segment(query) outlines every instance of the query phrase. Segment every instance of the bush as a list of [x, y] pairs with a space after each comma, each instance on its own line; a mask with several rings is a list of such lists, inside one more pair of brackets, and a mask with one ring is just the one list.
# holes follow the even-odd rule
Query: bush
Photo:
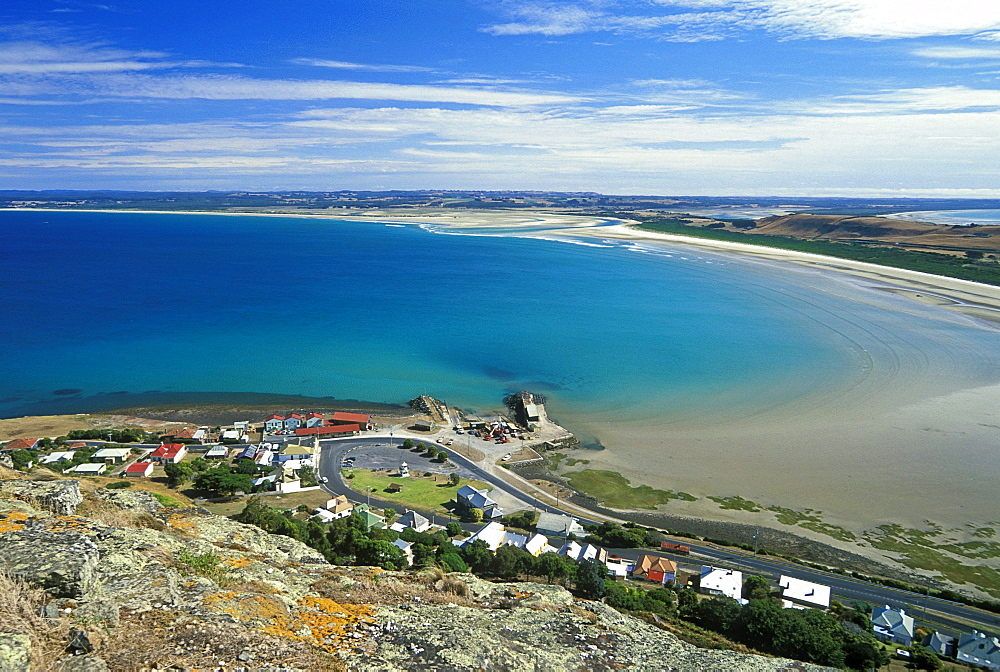
[[123, 489], [132, 487], [133, 483], [131, 481], [127, 481], [123, 480], [110, 483], [105, 486], [106, 489]]

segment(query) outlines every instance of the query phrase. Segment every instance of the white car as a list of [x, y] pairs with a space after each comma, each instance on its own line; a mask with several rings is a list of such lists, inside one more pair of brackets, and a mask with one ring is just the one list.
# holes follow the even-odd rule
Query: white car
[[507, 461], [511, 459], [512, 455], [510, 454], [505, 454], [502, 458], [503, 461]]

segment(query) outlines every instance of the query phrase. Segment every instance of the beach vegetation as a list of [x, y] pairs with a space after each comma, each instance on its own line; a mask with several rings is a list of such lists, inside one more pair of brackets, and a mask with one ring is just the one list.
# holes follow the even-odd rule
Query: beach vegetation
[[[810, 253], [957, 278], [996, 285], [1000, 285], [1000, 266], [991, 260], [904, 249], [900, 247], [852, 242], [835, 242], [823, 240], [814, 240], [777, 235], [749, 234], [717, 228], [712, 228], [693, 225], [680, 219], [669, 217], [647, 217], [636, 228], [649, 231], [740, 243]], [[627, 218], [636, 219], [635, 213], [628, 213]]]
[[738, 496], [729, 496], [725, 497], [717, 496], [708, 496], [709, 499], [717, 503], [722, 510], [739, 510], [751, 512], [760, 512], [763, 507], [751, 501]]
[[[369, 487], [382, 499], [414, 509], [435, 513], [447, 513], [462, 482], [480, 490], [489, 487], [486, 483], [471, 479], [456, 479], [439, 474], [433, 474], [429, 477], [412, 475], [404, 479], [365, 469], [355, 469], [348, 485], [355, 490], [364, 494]], [[399, 484], [403, 486], [401, 492], [387, 492], [391, 484]]]
[[594, 497], [609, 507], [623, 509], [654, 509], [675, 500], [688, 501], [697, 501], [695, 497], [687, 493], [655, 489], [646, 485], [634, 486], [620, 474], [612, 471], [589, 469], [567, 473], [566, 477], [571, 487], [583, 493]]

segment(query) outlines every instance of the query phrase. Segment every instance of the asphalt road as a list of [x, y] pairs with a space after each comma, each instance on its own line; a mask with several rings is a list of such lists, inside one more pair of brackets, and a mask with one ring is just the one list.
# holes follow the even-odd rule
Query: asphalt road
[[[919, 621], [933, 622], [936, 627], [953, 635], [970, 630], [969, 624], [984, 632], [997, 632], [1000, 628], [1000, 615], [940, 599], [886, 587], [802, 566], [789, 562], [686, 539], [677, 540], [692, 547], [692, 556], [680, 556], [649, 549], [607, 549], [620, 557], [634, 559], [643, 552], [667, 556], [685, 563], [706, 563], [764, 576], [777, 582], [782, 574], [832, 587], [833, 598], [848, 604], [857, 600], [876, 605], [887, 605], [895, 609], [903, 608]], [[341, 478], [340, 466], [346, 454], [374, 444], [390, 445], [388, 437], [321, 440], [320, 475], [328, 479], [323, 488], [334, 494], [343, 494], [353, 499], [359, 498], [359, 494], [348, 487]], [[478, 478], [514, 496], [541, 511], [563, 513], [480, 468], [472, 461], [452, 452], [449, 459], [475, 472]], [[404, 509], [397, 504], [372, 497], [371, 504], [379, 508], [392, 508], [402, 513]], [[597, 524], [597, 521], [575, 516], [584, 524]], [[400, 445], [403, 439], [392, 438], [391, 445]]]

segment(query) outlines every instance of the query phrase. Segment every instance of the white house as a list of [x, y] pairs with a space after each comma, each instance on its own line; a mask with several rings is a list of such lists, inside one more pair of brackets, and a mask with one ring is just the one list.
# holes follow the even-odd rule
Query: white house
[[566, 538], [571, 533], [579, 535], [585, 534], [585, 530], [576, 519], [568, 515], [547, 512], [543, 512], [539, 515], [536, 525], [536, 530], [540, 533], [550, 536]]
[[701, 575], [699, 587], [700, 592], [711, 595], [720, 595], [729, 597], [738, 601], [742, 599], [742, 591], [743, 581], [742, 572], [733, 570], [704, 565], [701, 569]]
[[609, 575], [616, 578], [622, 578], [627, 577], [634, 567], [631, 562], [625, 559], [609, 557], [604, 563], [608, 569]]
[[204, 457], [207, 459], [227, 459], [229, 455], [228, 449], [222, 445], [218, 445], [212, 447], [207, 450]]
[[490, 551], [494, 552], [504, 545], [512, 545], [523, 549], [528, 539], [527, 536], [507, 531], [504, 525], [495, 521], [489, 523], [469, 537], [459, 540], [453, 540], [452, 543], [460, 547], [473, 542], [477, 540], [481, 540], [485, 542]]
[[401, 539], [398, 539], [391, 543], [401, 550], [406, 558], [409, 567], [413, 565], [414, 556], [412, 550], [413, 543], [407, 542]]
[[606, 552], [602, 548], [589, 544], [580, 544], [574, 541], [571, 541], [564, 544], [558, 549], [557, 553], [578, 562], [585, 560], [596, 560], [601, 561]]
[[256, 464], [264, 466], [269, 465], [274, 461], [274, 453], [269, 449], [266, 448], [259, 451], [254, 461]]
[[88, 475], [95, 476], [103, 474], [107, 468], [107, 464], [103, 463], [83, 463], [70, 468], [63, 473], [71, 473], [79, 475]]
[[1000, 671], [1000, 642], [996, 636], [990, 636], [975, 630], [971, 633], [965, 633], [961, 635], [958, 645], [956, 658], [960, 661]]
[[73, 459], [76, 451], [62, 451], [60, 452], [53, 452], [40, 458], [40, 464], [48, 464], [61, 461], [69, 461]]
[[826, 586], [783, 575], [778, 583], [783, 590], [782, 603], [784, 608], [812, 608], [827, 609], [830, 605], [831, 588]]
[[533, 556], [537, 557], [546, 551], [546, 549], [553, 549], [548, 543], [548, 538], [541, 534], [536, 533], [527, 540], [523, 548]]
[[305, 420], [305, 426], [309, 428], [321, 426], [324, 424], [324, 417], [322, 414], [315, 412], [311, 412], [306, 415]]
[[238, 421], [234, 422], [234, 429], [243, 434], [249, 433], [251, 424], [249, 420], [245, 421]]
[[283, 428], [287, 431], [293, 431], [299, 428], [303, 425], [303, 420], [302, 416], [296, 413], [291, 413], [283, 419]]
[[914, 636], [914, 619], [906, 614], [904, 609], [894, 610], [887, 606], [874, 608], [871, 617], [871, 621], [875, 637], [881, 641], [896, 643], [907, 647], [912, 644]]
[[324, 508], [332, 516], [331, 520], [335, 519], [348, 517], [354, 509], [354, 505], [343, 495], [339, 495], [327, 501]]
[[153, 462], [135, 462], [124, 469], [123, 475], [127, 477], [148, 478], [152, 475], [154, 467]]
[[128, 459], [131, 453], [131, 448], [103, 448], [98, 450], [93, 454], [91, 459], [100, 460], [109, 464], [115, 464], [123, 462]]
[[247, 441], [246, 440], [245, 434], [239, 430], [233, 429], [231, 430], [225, 430], [219, 439], [223, 442], [235, 443]]

